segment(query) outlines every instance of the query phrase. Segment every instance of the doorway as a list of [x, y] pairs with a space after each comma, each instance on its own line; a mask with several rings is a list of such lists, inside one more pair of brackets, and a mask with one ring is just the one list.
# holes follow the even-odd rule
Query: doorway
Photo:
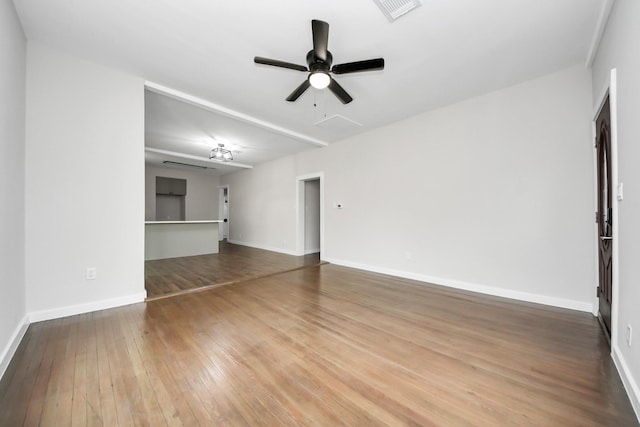
[[304, 234], [304, 254], [320, 253], [320, 179], [311, 180], [304, 181], [304, 195], [305, 201], [304, 224], [305, 233]]
[[611, 129], [610, 100], [608, 94], [596, 120], [596, 144], [597, 208], [598, 248], [598, 317], [607, 335], [611, 337], [612, 286], [613, 278], [613, 213], [611, 159]]
[[617, 112], [616, 107], [617, 91], [616, 70], [612, 68], [609, 80], [600, 94], [592, 123], [594, 147], [594, 177], [596, 217], [596, 242], [595, 249], [596, 261], [595, 265], [597, 281], [596, 295], [594, 303], [594, 311], [610, 344], [616, 341], [618, 325], [618, 282], [619, 278], [618, 253], [618, 207], [623, 195], [621, 189], [622, 184], [618, 183], [617, 162], [617, 132], [616, 122]]
[[297, 255], [305, 255], [317, 253], [322, 257], [323, 240], [324, 234], [323, 207], [324, 193], [322, 172], [298, 177], [297, 184]]
[[229, 237], [229, 185], [218, 187], [218, 208], [219, 212], [218, 214], [218, 218], [223, 221], [220, 225], [219, 240], [228, 241]]

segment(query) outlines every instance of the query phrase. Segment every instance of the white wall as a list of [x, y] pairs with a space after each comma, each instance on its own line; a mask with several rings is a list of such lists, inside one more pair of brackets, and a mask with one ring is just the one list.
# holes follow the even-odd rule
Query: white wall
[[185, 197], [185, 220], [207, 220], [218, 219], [218, 195], [219, 177], [195, 172], [167, 168], [155, 167], [147, 165], [145, 171], [145, 217], [147, 221], [156, 221], [156, 207], [155, 184], [157, 176], [185, 179], [187, 180], [187, 194]]
[[286, 157], [281, 159], [254, 167], [250, 173], [234, 173], [220, 177], [221, 184], [229, 184], [229, 242], [296, 255], [296, 204], [295, 200], [296, 184], [295, 180], [296, 172], [295, 157]]
[[[325, 223], [323, 259], [337, 263], [496, 294], [588, 311], [592, 309], [594, 288], [593, 217], [590, 72], [580, 65], [544, 77], [411, 118], [335, 144], [222, 177], [221, 182], [231, 184], [233, 225], [230, 239], [290, 252], [295, 251], [295, 176], [319, 172], [325, 175]], [[391, 159], [383, 156], [390, 148], [399, 154]], [[344, 202], [344, 210], [333, 209], [335, 201]]]
[[24, 255], [25, 238], [24, 231], [24, 177], [25, 87], [26, 42], [12, 2], [8, 0], [1, 0], [0, 5], [0, 192], [1, 196], [0, 201], [0, 377], [2, 376], [13, 353], [26, 328], [26, 313], [24, 268], [25, 264]]
[[[604, 35], [592, 67], [594, 102], [598, 102], [602, 90], [608, 80], [612, 68], [617, 68], [617, 103], [618, 171], [619, 181], [624, 183], [624, 200], [618, 204], [619, 243], [619, 281], [618, 318], [613, 353], [627, 388], [630, 392], [636, 413], [640, 417], [640, 265], [638, 262], [640, 235], [640, 154], [640, 58], [638, 44], [640, 37], [640, 3], [636, 0], [617, 0], [614, 4]], [[629, 347], [626, 342], [626, 325], [631, 325], [633, 329], [633, 346]]]
[[[29, 42], [27, 51], [26, 134], [26, 263], [27, 309], [32, 320], [45, 319], [143, 300], [146, 294], [144, 288], [144, 80], [52, 50], [43, 45]], [[86, 267], [97, 267], [97, 280], [85, 280]]]

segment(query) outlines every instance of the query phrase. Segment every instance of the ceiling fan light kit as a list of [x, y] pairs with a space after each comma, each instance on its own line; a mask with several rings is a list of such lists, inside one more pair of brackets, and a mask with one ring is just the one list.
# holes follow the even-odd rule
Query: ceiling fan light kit
[[330, 84], [331, 78], [327, 72], [321, 71], [318, 71], [310, 73], [309, 78], [309, 82], [314, 88], [319, 89], [324, 89]]
[[333, 56], [328, 50], [328, 40], [329, 24], [319, 20], [312, 20], [313, 49], [307, 53], [307, 67], [300, 65], [262, 57], [254, 57], [255, 63], [310, 73], [307, 78], [285, 99], [290, 102], [294, 102], [311, 86], [318, 89], [328, 88], [344, 105], [349, 103], [354, 99], [336, 81], [330, 74], [344, 74], [384, 69], [384, 59], [380, 58], [334, 65], [332, 68]]

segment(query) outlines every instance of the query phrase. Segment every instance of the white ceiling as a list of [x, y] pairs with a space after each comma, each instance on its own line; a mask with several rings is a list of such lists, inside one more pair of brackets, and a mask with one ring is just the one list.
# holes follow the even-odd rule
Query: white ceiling
[[[278, 157], [319, 146], [318, 141], [330, 143], [412, 115], [534, 78], [579, 63], [585, 63], [604, 0], [423, 0], [423, 5], [391, 24], [372, 0], [281, 0], [269, 2], [260, 0], [229, 1], [211, 0], [14, 0], [28, 40], [38, 41], [87, 59], [142, 76], [149, 82], [202, 100], [208, 107], [204, 109], [154, 91], [146, 91], [146, 145], [156, 151], [148, 153], [148, 161], [157, 162], [170, 157], [164, 151], [186, 154], [171, 159], [187, 163], [207, 160], [209, 149], [204, 142], [216, 136], [240, 147], [234, 161], [251, 166]], [[330, 24], [329, 47], [336, 64], [384, 56], [385, 70], [336, 76], [336, 80], [353, 96], [354, 102], [343, 106], [330, 92], [311, 88], [293, 104], [284, 100], [306, 77], [306, 73], [254, 64], [254, 55], [305, 65], [305, 55], [312, 48], [311, 19], [325, 20]], [[225, 173], [238, 168], [221, 164], [211, 173]], [[315, 123], [339, 114], [320, 127]]]

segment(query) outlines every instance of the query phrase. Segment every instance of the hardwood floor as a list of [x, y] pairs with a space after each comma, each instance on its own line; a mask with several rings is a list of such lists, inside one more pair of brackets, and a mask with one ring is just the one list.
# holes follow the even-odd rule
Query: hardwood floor
[[590, 314], [498, 299], [325, 264], [120, 308], [32, 324], [0, 384], [0, 426], [131, 425], [170, 426], [189, 425], [313, 425], [529, 426], [632, 426], [638, 424], [611, 359], [597, 321]]
[[320, 263], [320, 258], [318, 253], [302, 256], [294, 256], [237, 245], [221, 241], [219, 253], [215, 254], [145, 261], [145, 285], [148, 300], [229, 284], [245, 280], [262, 277]]

